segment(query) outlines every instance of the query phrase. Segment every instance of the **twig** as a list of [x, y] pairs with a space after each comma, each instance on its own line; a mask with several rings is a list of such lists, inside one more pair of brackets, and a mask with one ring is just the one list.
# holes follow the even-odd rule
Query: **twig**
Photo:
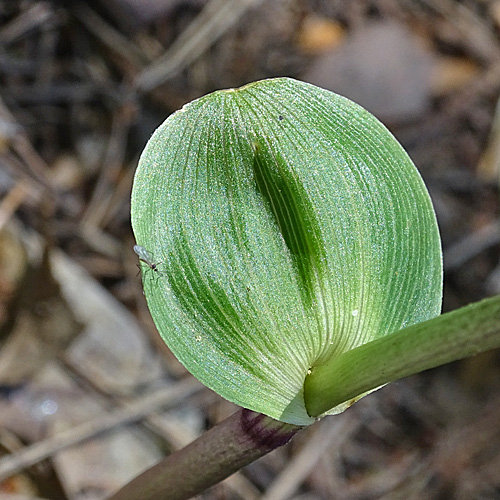
[[256, 6], [264, 0], [211, 0], [204, 9], [182, 33], [176, 40], [165, 54], [153, 64], [146, 68], [138, 76], [135, 82], [135, 86], [139, 91], [148, 92], [180, 72], [204, 52], [221, 36], [232, 27], [248, 8]]
[[[123, 168], [127, 137], [135, 116], [135, 108], [130, 102], [124, 102], [122, 106], [116, 111], [113, 117], [113, 125], [101, 171], [96, 186], [80, 223], [80, 230], [83, 237], [87, 239], [91, 246], [108, 255], [115, 258], [120, 255], [121, 245], [102, 229], [104, 220], [109, 220], [110, 216], [109, 212], [117, 207], [116, 196], [116, 190], [123, 187], [122, 183], [116, 186], [116, 182]], [[129, 170], [125, 177], [126, 186], [131, 186], [133, 172]]]
[[[479, 18], [467, 5], [449, 0], [419, 0], [419, 2], [440, 15], [452, 26], [456, 28], [462, 39], [467, 45], [472, 52], [482, 59], [490, 63], [495, 63], [498, 59], [500, 55], [496, 35], [490, 27], [487, 22]], [[409, 8], [415, 5], [415, 2], [404, 1]]]
[[336, 420], [326, 419], [314, 428], [315, 434], [311, 437], [298, 454], [295, 455], [288, 465], [267, 490], [260, 500], [285, 500], [292, 497], [293, 494], [323, 456], [329, 447], [333, 447], [337, 450], [341, 442], [349, 437], [350, 432], [354, 429], [357, 424], [356, 420], [348, 419], [340, 419]]
[[[143, 426], [162, 438], [168, 443], [169, 448], [175, 451], [188, 445], [196, 439], [198, 435], [190, 425], [180, 421], [180, 419], [171, 415], [166, 416], [158, 413], [150, 413], [142, 423]], [[83, 385], [87, 391], [93, 392], [93, 397], [102, 400], [103, 405], [109, 405], [110, 401], [115, 405], [125, 405], [129, 403], [129, 398], [117, 396], [117, 395], [107, 391], [94, 383], [92, 379], [88, 377], [86, 372], [81, 370], [79, 365], [72, 363], [70, 359], [63, 357], [62, 360], [66, 368], [78, 378], [78, 383]], [[242, 474], [237, 472], [232, 476], [225, 480], [224, 484], [230, 490], [235, 492], [241, 498], [248, 500], [256, 500], [260, 497], [260, 493], [253, 483]], [[195, 402], [197, 407], [202, 408], [220, 397], [211, 391], [202, 391], [197, 397]]]
[[42, 1], [36, 3], [27, 9], [6, 25], [0, 30], [0, 43], [4, 46], [11, 43], [24, 36], [30, 31], [47, 23], [48, 21], [57, 19], [57, 18], [49, 2]]
[[23, 179], [18, 181], [8, 193], [0, 202], [0, 232], [18, 208], [25, 200], [32, 190], [31, 186], [26, 179]]
[[161, 407], [171, 406], [202, 388], [201, 384], [192, 378], [181, 382], [175, 385], [146, 396], [120, 409], [104, 415], [98, 418], [62, 432], [51, 438], [28, 447], [16, 453], [0, 459], [0, 481], [44, 459], [61, 450], [80, 443], [101, 433], [119, 426], [140, 420], [150, 413]]
[[23, 161], [28, 168], [32, 177], [50, 192], [52, 189], [49, 181], [50, 175], [50, 170], [48, 166], [35, 149], [31, 143], [22, 127], [18, 123], [0, 97], [0, 118], [3, 128], [2, 132], [6, 133], [8, 141], [12, 148]]
[[110, 186], [114, 186], [115, 183], [123, 166], [126, 147], [126, 140], [135, 115], [133, 106], [126, 101], [114, 114], [112, 128], [110, 136], [108, 140], [108, 145], [99, 178], [93, 192], [92, 197], [82, 218], [81, 226], [85, 228], [99, 227], [102, 220], [109, 209], [111, 200]]
[[107, 23], [88, 6], [87, 3], [80, 2], [71, 9], [74, 14], [90, 33], [97, 37], [108, 49], [114, 52], [138, 70], [148, 59], [147, 55], [136, 45]]

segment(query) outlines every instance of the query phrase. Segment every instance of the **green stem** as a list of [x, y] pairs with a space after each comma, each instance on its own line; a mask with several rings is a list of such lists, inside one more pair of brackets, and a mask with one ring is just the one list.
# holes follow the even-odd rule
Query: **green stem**
[[491, 349], [500, 347], [500, 295], [498, 295], [415, 325], [367, 343], [330, 360], [324, 364], [313, 368], [304, 385], [304, 397], [307, 410], [311, 416], [318, 416], [340, 404], [387, 383], [437, 366]]
[[188, 446], [174, 453], [155, 466], [145, 472], [112, 496], [107, 500], [181, 500], [188, 499], [221, 481], [241, 468], [280, 446], [286, 444], [302, 427], [277, 421], [261, 414], [242, 409], [207, 432]]

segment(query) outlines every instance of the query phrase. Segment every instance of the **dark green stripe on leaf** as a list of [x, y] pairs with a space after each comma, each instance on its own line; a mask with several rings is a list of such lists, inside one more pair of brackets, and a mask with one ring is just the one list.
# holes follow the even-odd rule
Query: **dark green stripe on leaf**
[[322, 258], [320, 251], [322, 244], [320, 231], [307, 195], [301, 185], [293, 179], [289, 168], [281, 165], [286, 161], [274, 152], [265, 152], [262, 146], [257, 142], [254, 145], [254, 175], [257, 188], [264, 199], [272, 215], [296, 266], [298, 280], [305, 305], [309, 307], [314, 303], [315, 291], [315, 285], [321, 272], [319, 268]]

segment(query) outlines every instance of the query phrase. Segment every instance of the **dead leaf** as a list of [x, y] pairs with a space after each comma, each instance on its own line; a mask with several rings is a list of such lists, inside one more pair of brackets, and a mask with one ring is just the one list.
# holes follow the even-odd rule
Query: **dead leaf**
[[47, 363], [65, 349], [78, 333], [80, 327], [68, 305], [61, 296], [57, 282], [53, 278], [46, 248], [40, 261], [26, 262], [27, 270], [22, 281], [18, 282], [19, 287], [9, 305], [9, 320], [4, 325], [4, 339], [0, 352], [0, 383], [9, 386], [15, 386], [27, 380]]
[[51, 261], [54, 268], [54, 274], [60, 283], [63, 295], [70, 305], [75, 315], [84, 326], [81, 335], [73, 343], [67, 352], [67, 358], [97, 386], [110, 393], [129, 394], [137, 387], [156, 379], [162, 374], [160, 356], [156, 355], [134, 316], [110, 294], [88, 275], [86, 271], [59, 252], [52, 255]]
[[339, 46], [345, 35], [345, 30], [339, 22], [327, 18], [314, 15], [309, 15], [304, 20], [297, 35], [297, 44], [300, 50], [306, 53], [313, 54], [318, 54], [327, 50], [333, 49]]
[[[122, 427], [95, 437], [81, 444], [59, 451], [54, 458], [55, 467], [68, 498], [103, 499], [131, 479], [159, 461], [163, 455], [158, 446], [148, 433], [136, 428]], [[56, 436], [58, 432], [73, 428], [84, 422], [95, 419], [107, 411], [101, 404], [72, 380], [65, 371], [53, 364], [47, 367], [30, 387], [30, 391], [46, 398], [40, 397], [38, 409], [39, 418], [43, 421], [46, 436]], [[53, 409], [43, 413], [43, 408]]]
[[440, 96], [464, 86], [478, 76], [480, 69], [479, 65], [472, 60], [459, 57], [442, 57], [437, 59], [433, 67], [432, 71], [430, 84], [432, 93], [437, 96]]
[[414, 35], [401, 24], [390, 22], [373, 22], [357, 29], [349, 35], [337, 50], [330, 51], [317, 58], [302, 78], [306, 81], [341, 94], [360, 104], [382, 120], [391, 122], [412, 119], [422, 114], [429, 104], [430, 92], [430, 78], [433, 62], [433, 56]]

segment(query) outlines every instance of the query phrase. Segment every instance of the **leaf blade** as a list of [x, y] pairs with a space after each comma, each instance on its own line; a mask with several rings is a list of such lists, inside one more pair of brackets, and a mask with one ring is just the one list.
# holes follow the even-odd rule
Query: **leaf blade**
[[137, 242], [162, 260], [165, 279], [144, 291], [160, 334], [185, 366], [206, 385], [233, 402], [292, 424], [311, 423], [303, 401], [303, 383], [310, 368], [359, 345], [439, 313], [441, 293], [441, 255], [437, 227], [430, 200], [418, 172], [397, 142], [375, 118], [350, 101], [307, 84], [288, 79], [262, 81], [234, 91], [220, 91], [195, 101], [169, 118], [153, 136], [141, 158], [134, 184], [132, 218]]

